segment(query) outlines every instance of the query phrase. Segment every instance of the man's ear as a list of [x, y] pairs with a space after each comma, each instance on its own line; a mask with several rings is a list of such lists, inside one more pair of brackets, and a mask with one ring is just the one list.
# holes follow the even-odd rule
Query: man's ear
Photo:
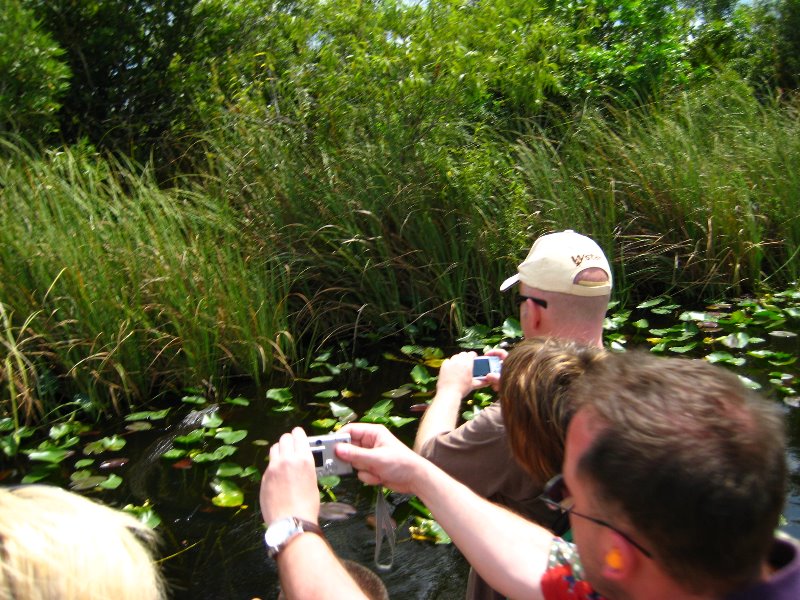
[[609, 580], [618, 581], [627, 579], [633, 571], [637, 568], [640, 557], [634, 547], [623, 537], [613, 531], [610, 532], [609, 541], [605, 546], [605, 553], [603, 557], [602, 575]]

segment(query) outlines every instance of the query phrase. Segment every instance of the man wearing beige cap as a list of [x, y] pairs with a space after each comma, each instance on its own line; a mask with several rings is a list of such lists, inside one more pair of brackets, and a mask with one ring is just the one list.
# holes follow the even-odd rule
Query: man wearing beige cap
[[[472, 364], [477, 355], [473, 352], [462, 352], [444, 361], [440, 369], [436, 394], [420, 424], [413, 449], [483, 497], [508, 507], [525, 517], [549, 527], [554, 526], [552, 512], [539, 499], [546, 481], [534, 481], [512, 457], [498, 401], [481, 411], [471, 420], [456, 428], [462, 400], [476, 388], [488, 385], [498, 386], [499, 375], [491, 374], [479, 380], [472, 377]], [[516, 273], [501, 284], [500, 291], [506, 291], [517, 283], [520, 309], [520, 322], [525, 338], [555, 337], [597, 347], [602, 347], [603, 324], [612, 288], [611, 269], [603, 251], [593, 239], [570, 230], [540, 236], [535, 242]], [[502, 598], [472, 570], [468, 582], [467, 598], [478, 600]], [[500, 348], [486, 353], [505, 359], [507, 352]]]

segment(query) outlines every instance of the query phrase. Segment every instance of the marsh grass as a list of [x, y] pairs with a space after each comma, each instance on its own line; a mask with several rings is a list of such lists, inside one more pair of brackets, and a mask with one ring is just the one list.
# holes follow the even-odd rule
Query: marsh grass
[[526, 140], [521, 147], [521, 166], [532, 189], [544, 189], [545, 202], [550, 200], [557, 221], [578, 222], [614, 247], [622, 289], [636, 287], [646, 295], [666, 290], [679, 295], [700, 298], [754, 291], [767, 282], [782, 285], [797, 279], [798, 208], [800, 155], [800, 123], [795, 105], [762, 104], [734, 80], [725, 80], [713, 86], [680, 95], [668, 102], [632, 111], [617, 111], [605, 116], [595, 112], [582, 115], [559, 141], [557, 151], [552, 141]]
[[238, 379], [265, 385], [274, 371], [302, 372], [319, 349], [335, 343], [355, 354], [355, 346], [433, 323], [442, 339], [453, 339], [472, 323], [496, 324], [515, 311], [512, 295], [497, 293], [500, 282], [512, 273], [536, 236], [569, 227], [597, 238], [612, 260], [619, 299], [667, 295], [693, 302], [763, 288], [783, 289], [797, 279], [800, 128], [795, 104], [759, 103], [734, 82], [684, 93], [646, 108], [565, 115], [562, 128], [514, 134], [421, 112], [418, 118], [396, 119], [377, 110], [367, 125], [331, 124], [314, 131], [250, 105], [223, 114], [195, 144], [191, 173], [157, 183], [153, 168], [103, 157], [83, 145], [42, 154], [6, 142], [0, 153], [0, 299], [4, 307], [3, 412], [46, 413], [41, 381], [56, 381], [60, 401], [83, 398], [109, 414], [189, 386], [202, 386], [209, 395], [222, 394]]
[[242, 374], [257, 382], [279, 365], [288, 363], [293, 351], [291, 338], [286, 336], [286, 312], [281, 309], [288, 292], [282, 265], [270, 254], [241, 243], [239, 223], [226, 204], [186, 190], [158, 188], [150, 170], [103, 159], [86, 150], [76, 149], [40, 156], [22, 152], [14, 157], [15, 166], [3, 168], [2, 255], [0, 264], [2, 299], [35, 330], [47, 353], [47, 368], [61, 380], [66, 396], [83, 395], [109, 412], [125, 411], [131, 402], [139, 402], [193, 383], [206, 383], [210, 389], [222, 386], [228, 376]]

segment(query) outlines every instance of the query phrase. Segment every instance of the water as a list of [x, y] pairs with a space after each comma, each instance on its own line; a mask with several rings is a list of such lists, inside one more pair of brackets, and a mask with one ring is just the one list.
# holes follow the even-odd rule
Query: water
[[[267, 557], [263, 539], [263, 529], [258, 506], [258, 476], [237, 481], [245, 493], [244, 505], [238, 508], [219, 508], [210, 503], [215, 465], [196, 465], [189, 469], [178, 469], [163, 460], [141, 462], [148, 449], [176, 432], [168, 422], [151, 431], [125, 433], [128, 444], [121, 453], [132, 460], [116, 471], [125, 481], [118, 490], [101, 492], [103, 500], [121, 506], [130, 503], [140, 505], [149, 498], [162, 519], [162, 565], [174, 598], [205, 600], [275, 599], [280, 589], [274, 562]], [[362, 369], [347, 370], [328, 383], [294, 382], [291, 386], [297, 403], [303, 409], [292, 412], [273, 412], [274, 403], [265, 399], [264, 390], [239, 390], [252, 403], [247, 408], [220, 403], [219, 414], [227, 426], [249, 431], [233, 456], [226, 460], [263, 471], [268, 454], [267, 445], [299, 423], [310, 433], [323, 432], [310, 426], [313, 420], [331, 415], [327, 400], [314, 395], [324, 389], [351, 390], [360, 396], [346, 399], [335, 399], [362, 414], [388, 391], [412, 381], [411, 370], [417, 363], [411, 360], [404, 362], [370, 357], [378, 369], [374, 374]], [[440, 545], [411, 539], [407, 523], [398, 513], [407, 508], [396, 495], [389, 500], [400, 505], [395, 515], [400, 522], [393, 568], [387, 572], [377, 572], [392, 598], [426, 600], [460, 598], [464, 595], [468, 566], [454, 545]], [[376, 535], [365, 519], [374, 511], [374, 493], [354, 479], [345, 480], [335, 489], [336, 499], [354, 506], [357, 514], [347, 520], [324, 524], [326, 536], [339, 556], [372, 568]], [[765, 394], [784, 408], [789, 435], [787, 454], [791, 470], [790, 486], [785, 511], [785, 531], [800, 539], [800, 410], [783, 404], [769, 384], [769, 369], [754, 367], [754, 360], [736, 371], [764, 384]], [[392, 415], [419, 417], [410, 407], [425, 400], [410, 394], [396, 398]], [[765, 335], [768, 344], [796, 356], [798, 352], [797, 339]], [[409, 444], [414, 438], [416, 422], [394, 431]], [[69, 486], [70, 465], [64, 465], [57, 484]], [[186, 407], [171, 418], [174, 424], [193, 407]], [[780, 367], [780, 371], [797, 369], [794, 364]], [[122, 431], [125, 424], [118, 424], [110, 433]], [[398, 348], [387, 349], [399, 355]]]

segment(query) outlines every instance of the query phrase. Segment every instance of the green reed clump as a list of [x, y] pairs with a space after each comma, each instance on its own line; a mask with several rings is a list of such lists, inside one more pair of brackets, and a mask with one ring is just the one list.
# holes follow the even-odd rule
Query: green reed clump
[[150, 170], [104, 159], [85, 149], [77, 148], [39, 156], [20, 150], [0, 167], [2, 199], [0, 230], [4, 252], [0, 253], [0, 293], [9, 313], [27, 319], [25, 326], [36, 333], [38, 345], [47, 361], [36, 363], [58, 378], [67, 397], [76, 393], [96, 402], [105, 411], [121, 411], [158, 393], [202, 382], [217, 386], [226, 375], [244, 374], [257, 382], [277, 364], [287, 364], [294, 351], [287, 329], [285, 260], [276, 260], [269, 247], [257, 248], [241, 242], [239, 218], [225, 203], [186, 190], [158, 188]]
[[510, 261], [499, 260], [526, 244], [525, 235], [507, 225], [515, 211], [509, 203], [514, 179], [510, 155], [499, 140], [487, 134], [479, 136], [452, 122], [415, 133], [400, 125], [385, 124], [378, 139], [360, 136], [338, 145], [301, 128], [286, 126], [266, 115], [261, 120], [236, 112], [227, 115], [214, 135], [208, 138], [211, 177], [200, 182], [206, 194], [226, 198], [248, 217], [247, 236], [270, 239], [292, 259], [294, 331], [309, 349], [332, 337], [389, 333], [428, 315], [441, 324], [443, 332], [456, 333], [474, 319], [495, 320], [503, 308], [495, 301], [497, 284], [508, 273]]
[[635, 111], [617, 111], [606, 115], [593, 111], [580, 116], [558, 143], [532, 136], [520, 146], [521, 165], [532, 190], [538, 190], [550, 202], [556, 219], [583, 222], [605, 239], [613, 232], [619, 280], [627, 288], [636, 287], [639, 295], [667, 290], [697, 298], [754, 290], [765, 283], [782, 287], [799, 276], [794, 260], [800, 240], [796, 207], [800, 186], [800, 122], [795, 105], [760, 104], [746, 88], [732, 79], [680, 95], [667, 102]]

